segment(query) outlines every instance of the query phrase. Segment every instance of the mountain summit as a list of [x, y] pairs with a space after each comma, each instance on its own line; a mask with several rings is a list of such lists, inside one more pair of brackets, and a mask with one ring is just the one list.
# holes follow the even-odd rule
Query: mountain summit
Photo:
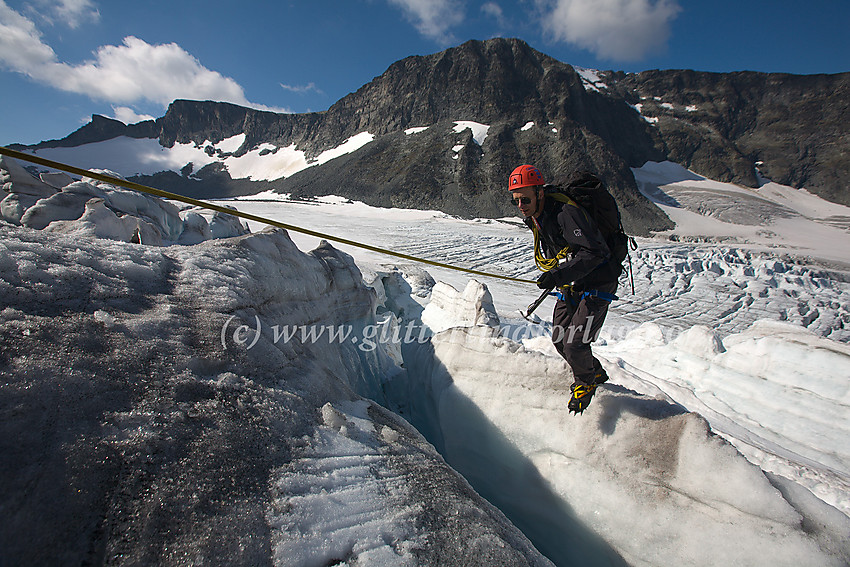
[[[217, 102], [175, 100], [162, 118], [127, 126], [100, 116], [63, 140], [46, 142], [26, 149], [70, 148], [123, 136], [137, 140], [156, 139], [164, 148], [191, 147], [201, 158], [163, 166], [160, 170], [119, 171], [161, 188], [203, 197], [250, 193], [270, 188], [295, 195], [336, 194], [379, 206], [438, 209], [456, 215], [496, 217], [513, 214], [504, 192], [508, 173], [519, 163], [534, 163], [550, 182], [557, 182], [576, 169], [592, 169], [605, 179], [621, 204], [627, 229], [640, 233], [669, 227], [671, 222], [638, 192], [631, 170], [649, 161], [673, 161], [709, 178], [757, 187], [763, 177], [791, 186], [802, 187], [837, 202], [850, 203], [846, 180], [849, 176], [847, 124], [850, 120], [850, 74], [804, 76], [747, 72], [648, 71], [636, 74], [575, 68], [537, 51], [518, 39], [474, 40], [432, 55], [408, 57], [391, 65], [383, 74], [320, 113], [275, 114]], [[251, 167], [235, 167], [251, 159]]]

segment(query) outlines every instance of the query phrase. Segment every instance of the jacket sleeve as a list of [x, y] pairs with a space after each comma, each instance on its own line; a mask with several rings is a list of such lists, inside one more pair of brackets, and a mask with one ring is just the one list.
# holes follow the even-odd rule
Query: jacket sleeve
[[566, 285], [583, 279], [610, 258], [610, 250], [597, 226], [589, 219], [583, 211], [572, 205], [565, 205], [557, 217], [560, 229], [572, 252], [568, 260], [552, 271], [559, 285]]

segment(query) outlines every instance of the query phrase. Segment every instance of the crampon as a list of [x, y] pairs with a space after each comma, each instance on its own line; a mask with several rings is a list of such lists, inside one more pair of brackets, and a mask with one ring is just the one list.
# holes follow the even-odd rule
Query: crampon
[[568, 403], [568, 409], [570, 413], [582, 414], [584, 410], [588, 407], [597, 387], [597, 384], [590, 385], [578, 383], [574, 383], [571, 387], [572, 396]]

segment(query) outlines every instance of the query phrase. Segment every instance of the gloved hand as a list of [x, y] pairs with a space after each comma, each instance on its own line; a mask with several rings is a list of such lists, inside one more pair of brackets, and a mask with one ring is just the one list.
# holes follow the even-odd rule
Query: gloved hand
[[543, 289], [554, 289], [557, 285], [556, 278], [552, 271], [545, 272], [538, 278], [537, 283], [538, 288]]

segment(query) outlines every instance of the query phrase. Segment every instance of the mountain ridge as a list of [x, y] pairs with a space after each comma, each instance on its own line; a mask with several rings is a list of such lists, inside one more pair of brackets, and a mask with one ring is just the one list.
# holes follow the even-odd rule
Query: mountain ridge
[[[175, 100], [161, 118], [128, 126], [102, 116], [62, 140], [45, 142], [26, 149], [72, 146], [122, 135], [139, 138], [158, 138], [161, 145], [214, 143], [243, 133], [246, 137], [234, 157], [265, 144], [298, 149], [308, 161], [359, 133], [368, 131], [376, 139], [358, 150], [264, 184], [231, 178], [224, 166], [212, 163], [199, 171], [174, 172], [138, 177], [144, 182], [197, 196], [219, 197], [268, 189], [305, 196], [334, 193], [374, 205], [434, 209], [461, 216], [497, 217], [515, 214], [505, 197], [504, 180], [516, 164], [535, 163], [555, 183], [576, 169], [593, 169], [608, 183], [621, 205], [627, 229], [640, 234], [671, 227], [670, 221], [639, 192], [630, 169], [651, 161], [673, 161], [710, 178], [758, 188], [762, 176], [844, 203], [850, 203], [846, 182], [850, 172], [846, 126], [850, 113], [850, 73], [831, 75], [795, 75], [748, 72], [722, 73], [652, 70], [634, 74], [600, 70], [594, 83], [569, 65], [535, 50], [519, 39], [471, 41], [434, 54], [407, 57], [390, 65], [385, 72], [320, 113], [280, 114], [216, 102]], [[473, 121], [490, 126], [486, 139], [479, 146], [468, 130], [456, 131], [456, 121]], [[405, 129], [428, 126], [427, 131], [405, 136]]]

